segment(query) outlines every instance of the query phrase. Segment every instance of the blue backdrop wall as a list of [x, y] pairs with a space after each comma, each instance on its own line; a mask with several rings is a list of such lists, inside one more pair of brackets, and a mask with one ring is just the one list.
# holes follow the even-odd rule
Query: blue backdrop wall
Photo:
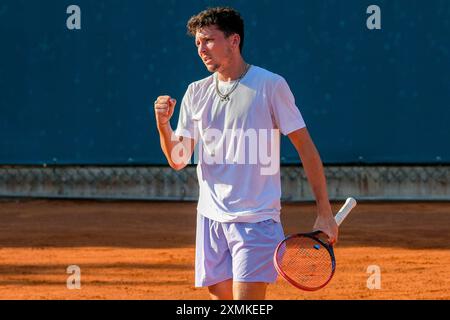
[[[208, 6], [231, 5], [240, 11], [246, 22], [245, 60], [282, 75], [289, 83], [325, 164], [370, 163], [450, 163], [450, 0], [387, 0], [217, 1], [77, 0], [73, 1], [55, 0], [30, 1], [16, 0], [0, 0], [0, 164], [166, 164], [160, 148], [152, 107], [153, 102], [159, 94], [170, 94], [180, 101], [189, 83], [209, 75], [195, 52], [193, 39], [187, 36], [185, 26], [189, 17]], [[377, 4], [381, 10], [381, 30], [369, 30], [366, 26], [367, 6]], [[81, 10], [81, 30], [69, 30], [66, 25], [68, 5], [77, 4]], [[295, 163], [300, 161], [285, 137], [282, 144], [282, 162]], [[172, 121], [173, 128], [178, 118], [178, 109]]]

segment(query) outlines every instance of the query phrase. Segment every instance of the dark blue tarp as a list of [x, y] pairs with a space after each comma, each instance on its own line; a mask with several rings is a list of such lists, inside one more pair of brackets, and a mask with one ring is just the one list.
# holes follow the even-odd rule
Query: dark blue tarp
[[[246, 23], [245, 59], [249, 62], [285, 76], [290, 85], [313, 138], [326, 164], [370, 163], [450, 163], [450, 0], [379, 0], [375, 3], [381, 8], [382, 29], [370, 31], [366, 28], [367, 7], [375, 2], [363, 0], [217, 1], [79, 0], [75, 1], [51, 0], [32, 1], [0, 0], [0, 164], [166, 164], [160, 148], [151, 105], [159, 94], [170, 94], [180, 101], [189, 83], [209, 75], [197, 55], [193, 39], [187, 36], [185, 26], [189, 17], [208, 6], [230, 5], [241, 11]], [[67, 30], [67, 7], [75, 2], [81, 9], [81, 30]], [[298, 155], [285, 138], [282, 145], [282, 158], [284, 163], [298, 162]], [[174, 128], [179, 115], [177, 110], [172, 123]]]

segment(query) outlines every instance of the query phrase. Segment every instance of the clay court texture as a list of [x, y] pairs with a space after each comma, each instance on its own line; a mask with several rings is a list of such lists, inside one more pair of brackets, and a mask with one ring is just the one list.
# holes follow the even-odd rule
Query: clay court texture
[[[0, 299], [209, 299], [207, 288], [194, 288], [194, 258], [196, 202], [112, 202], [64, 200], [2, 200], [0, 204]], [[450, 202], [426, 202], [422, 203], [402, 202], [383, 203], [363, 202], [358, 205], [340, 228], [339, 242], [335, 248], [337, 263], [336, 274], [327, 287], [315, 292], [304, 292], [293, 287], [281, 278], [268, 288], [267, 299], [450, 299]], [[315, 215], [313, 203], [283, 203], [282, 220], [286, 234], [310, 231]], [[67, 289], [67, 267], [71, 265], [79, 266], [81, 273], [81, 289]], [[370, 266], [379, 266], [381, 274], [381, 288], [369, 289], [366, 283], [372, 274], [367, 272]], [[332, 209], [338, 210], [342, 203], [335, 202]]]

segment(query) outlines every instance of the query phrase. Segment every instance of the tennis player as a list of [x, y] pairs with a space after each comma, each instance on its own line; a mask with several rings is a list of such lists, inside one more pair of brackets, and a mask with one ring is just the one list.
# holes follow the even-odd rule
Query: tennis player
[[[208, 71], [213, 73], [208, 77], [190, 84], [182, 100], [177, 129], [173, 131], [170, 124], [176, 100], [167, 95], [159, 96], [154, 104], [157, 125], [162, 149], [171, 167], [179, 171], [189, 163], [198, 142], [200, 156], [197, 167], [199, 187], [199, 199], [197, 209], [195, 280], [196, 287], [208, 287], [211, 299], [265, 299], [267, 284], [276, 282], [277, 274], [272, 261], [276, 245], [285, 237], [280, 220], [280, 205], [281, 189], [279, 159], [279, 132], [288, 136], [298, 152], [317, 203], [317, 216], [313, 229], [325, 232], [331, 245], [337, 241], [338, 228], [333, 216], [328, 197], [322, 162], [287, 83], [283, 77], [257, 66], [248, 64], [242, 57], [244, 41], [244, 22], [236, 10], [226, 7], [208, 8], [191, 18], [187, 24], [188, 32], [194, 37], [198, 53]], [[272, 155], [268, 162], [267, 153]]]

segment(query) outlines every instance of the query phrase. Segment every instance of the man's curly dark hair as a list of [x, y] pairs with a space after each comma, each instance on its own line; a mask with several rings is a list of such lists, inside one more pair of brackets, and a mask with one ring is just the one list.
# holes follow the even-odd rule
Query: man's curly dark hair
[[197, 31], [201, 28], [208, 26], [215, 25], [218, 29], [224, 33], [225, 37], [228, 37], [233, 34], [238, 34], [240, 37], [240, 52], [242, 52], [244, 41], [244, 22], [239, 12], [232, 8], [228, 7], [216, 7], [212, 8], [209, 8], [190, 18], [187, 25], [188, 34], [195, 37]]

